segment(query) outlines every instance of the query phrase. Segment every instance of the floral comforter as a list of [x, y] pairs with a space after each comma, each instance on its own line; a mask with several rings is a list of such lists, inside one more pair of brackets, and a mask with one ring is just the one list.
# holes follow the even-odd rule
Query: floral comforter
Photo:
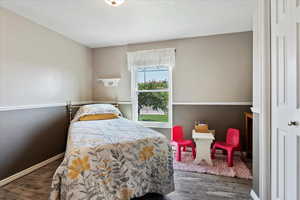
[[123, 118], [117, 118], [119, 119], [92, 121], [78, 121], [71, 124], [69, 131], [66, 153], [63, 161], [54, 174], [52, 185], [52, 189], [49, 200], [128, 200], [134, 197], [139, 197], [151, 192], [163, 194], [168, 194], [174, 190], [173, 170], [171, 149], [169, 143], [165, 137], [159, 133]]

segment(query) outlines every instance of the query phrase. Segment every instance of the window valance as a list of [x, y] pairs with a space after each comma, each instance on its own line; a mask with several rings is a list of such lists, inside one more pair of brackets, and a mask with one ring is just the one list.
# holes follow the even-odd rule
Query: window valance
[[164, 66], [168, 66], [172, 68], [175, 66], [175, 48], [169, 48], [165, 49], [158, 49], [142, 51], [132, 52], [127, 52], [128, 69], [131, 71], [133, 68], [138, 67]]

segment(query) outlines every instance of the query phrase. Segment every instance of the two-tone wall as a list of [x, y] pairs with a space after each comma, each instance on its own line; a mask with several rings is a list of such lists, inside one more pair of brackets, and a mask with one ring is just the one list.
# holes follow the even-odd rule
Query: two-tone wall
[[[112, 100], [130, 102], [131, 98], [131, 74], [127, 67], [126, 52], [152, 49], [165, 48], [176, 48], [176, 65], [173, 71], [173, 124], [183, 125], [187, 136], [191, 139], [192, 127], [195, 120], [203, 120], [208, 121], [210, 128], [217, 130], [217, 140], [224, 140], [226, 129], [230, 127], [235, 127], [240, 129], [244, 134], [243, 112], [250, 111], [250, 106], [252, 99], [252, 32], [245, 32], [241, 33], [236, 33], [184, 39], [166, 41], [105, 48], [98, 48], [93, 51], [93, 69], [94, 67], [93, 92], [94, 100]], [[106, 88], [96, 79], [104, 77], [122, 77], [118, 87], [114, 88]], [[131, 105], [122, 106], [127, 116], [131, 116]], [[160, 129], [160, 131], [170, 137], [170, 130], [166, 129]], [[220, 105], [207, 105], [213, 103]], [[231, 105], [222, 105], [223, 104], [233, 104]], [[196, 105], [200, 103], [205, 105]]]
[[[176, 66], [173, 72], [173, 124], [183, 125], [187, 134], [187, 138], [191, 138], [191, 132], [194, 120], [206, 120], [211, 128], [217, 131], [217, 140], [224, 140], [226, 128], [235, 127], [241, 129], [243, 135], [243, 112], [248, 111], [252, 100], [252, 32], [237, 33], [150, 43], [95, 49], [90, 49], [79, 44], [13, 13], [0, 7], [0, 180], [47, 159], [64, 151], [67, 132], [67, 117], [66, 108], [62, 105], [68, 100], [76, 101], [105, 100], [113, 100], [130, 102], [130, 81], [131, 75], [127, 68], [126, 55], [128, 51], [162, 48], [176, 48]], [[118, 88], [105, 88], [96, 78], [122, 76]], [[131, 113], [131, 104], [121, 105], [121, 109], [130, 119]], [[170, 137], [170, 129], [158, 129], [168, 137]], [[222, 104], [224, 105], [206, 105], [212, 103]]]
[[[34, 23], [7, 10], [0, 8], [0, 180], [32, 166], [60, 153], [64, 152], [67, 131], [67, 115], [65, 107], [63, 105], [67, 100], [80, 101], [92, 100], [92, 50], [83, 46], [41, 26]], [[45, 108], [34, 108], [40, 106]]]

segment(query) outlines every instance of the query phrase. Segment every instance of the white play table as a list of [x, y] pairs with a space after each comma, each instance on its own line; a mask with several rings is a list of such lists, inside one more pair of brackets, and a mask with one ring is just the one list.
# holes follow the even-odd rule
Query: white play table
[[214, 134], [215, 136], [215, 130], [209, 130], [209, 133], [198, 133], [193, 130], [192, 136], [196, 144], [196, 159], [193, 161], [197, 164], [200, 164], [202, 160], [206, 161], [207, 164], [212, 165], [213, 165], [211, 158], [211, 145], [212, 143], [215, 139]]

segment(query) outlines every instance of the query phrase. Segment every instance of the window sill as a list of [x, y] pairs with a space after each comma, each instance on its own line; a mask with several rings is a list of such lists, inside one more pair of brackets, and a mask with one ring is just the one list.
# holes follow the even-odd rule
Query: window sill
[[144, 122], [138, 121], [138, 123], [139, 123], [145, 127], [150, 128], [170, 128], [173, 126], [169, 123], [165, 123], [155, 122]]

